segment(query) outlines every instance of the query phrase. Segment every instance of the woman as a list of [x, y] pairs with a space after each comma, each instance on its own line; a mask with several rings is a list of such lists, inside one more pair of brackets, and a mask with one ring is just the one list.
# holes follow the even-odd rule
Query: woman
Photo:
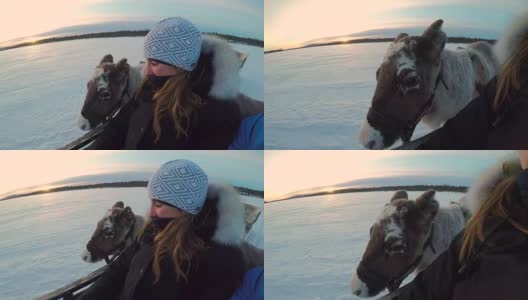
[[498, 75], [483, 87], [479, 89], [481, 94], [453, 118], [445, 123], [444, 126], [427, 136], [417, 149], [528, 149], [528, 136], [526, 132], [528, 125], [528, 13], [525, 13], [507, 32], [496, 47], [501, 65]]
[[[178, 17], [163, 20], [151, 29], [144, 41], [144, 53], [147, 60], [145, 72], [146, 77], [134, 97], [112, 121], [99, 138], [91, 145], [90, 149], [226, 149], [234, 141], [241, 121], [247, 113], [241, 103], [251, 103], [252, 113], [263, 112], [263, 103], [239, 94], [238, 87], [232, 77], [238, 78], [238, 72], [241, 65], [240, 60], [226, 44], [209, 37], [202, 38], [201, 32], [188, 20]], [[213, 54], [212, 48], [219, 52]]]
[[243, 281], [246, 267], [240, 245], [244, 230], [243, 209], [237, 194], [233, 189], [226, 186], [209, 184], [207, 176], [195, 163], [185, 160], [176, 160], [163, 164], [148, 182], [148, 192], [151, 203], [149, 217], [136, 243], [125, 251], [94, 284], [81, 294], [80, 299], [203, 299], [230, 299]]
[[[486, 174], [476, 186], [481, 186], [483, 190], [470, 190], [466, 196], [468, 201], [480, 201], [480, 206], [469, 221], [464, 231], [452, 243], [449, 249], [424, 271], [418, 274], [412, 282], [382, 299], [414, 299], [427, 300], [431, 299], [448, 300], [492, 300], [500, 299], [517, 300], [526, 299], [525, 289], [528, 284], [528, 150], [521, 150], [520, 155], [521, 164], [509, 162], [504, 164], [502, 170]], [[477, 199], [479, 195], [484, 195], [483, 199]], [[479, 183], [490, 183], [490, 186]]]

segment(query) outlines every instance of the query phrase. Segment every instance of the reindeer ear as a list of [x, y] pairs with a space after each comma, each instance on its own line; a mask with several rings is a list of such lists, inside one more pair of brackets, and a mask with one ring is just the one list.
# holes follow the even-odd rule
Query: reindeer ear
[[110, 54], [108, 54], [104, 56], [100, 62], [99, 65], [105, 62], [113, 63], [113, 56]]
[[401, 199], [408, 200], [408, 195], [406, 191], [400, 190], [401, 191], [397, 191], [392, 197], [390, 201], [391, 202], [395, 200], [399, 200]]
[[424, 32], [420, 38], [417, 46], [416, 51], [416, 55], [429, 61], [433, 61], [439, 58], [441, 53], [446, 45], [447, 37], [441, 28], [444, 20], [439, 19], [430, 25]]
[[247, 59], [248, 55], [247, 53], [240, 52], [236, 51], [238, 57], [240, 61], [240, 70], [243, 67]]
[[401, 39], [410, 36], [406, 33], [402, 33], [398, 34], [398, 35], [393, 42], [397, 42]]
[[439, 205], [438, 201], [434, 199], [435, 192], [436, 191], [431, 189], [425, 192], [416, 199], [416, 203], [419, 209], [421, 210], [432, 217], [434, 217], [438, 211], [439, 207]]
[[123, 213], [128, 217], [126, 218], [130, 219], [134, 218], [134, 215], [130, 207], [128, 206], [124, 208]]
[[130, 66], [127, 62], [127, 60], [128, 59], [124, 58], [117, 63], [116, 68], [119, 72], [123, 72], [128, 73], [129, 69], [130, 71]]
[[121, 201], [119, 201], [115, 203], [112, 208], [124, 208], [124, 203]]

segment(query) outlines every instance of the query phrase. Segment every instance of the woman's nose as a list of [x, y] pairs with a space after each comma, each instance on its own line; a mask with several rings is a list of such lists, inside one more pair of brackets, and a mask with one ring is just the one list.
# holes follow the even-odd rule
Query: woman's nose
[[152, 69], [150, 63], [147, 63], [146, 66], [144, 73], [144, 75], [148, 76], [153, 74], [152, 71]]
[[149, 210], [149, 217], [157, 217], [156, 211], [152, 206]]

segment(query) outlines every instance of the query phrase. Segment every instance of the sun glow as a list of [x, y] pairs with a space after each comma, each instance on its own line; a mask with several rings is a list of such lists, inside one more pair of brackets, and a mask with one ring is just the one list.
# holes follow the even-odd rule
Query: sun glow
[[392, 9], [400, 8], [408, 6], [412, 3], [412, 0], [397, 1], [387, 0], [372, 0], [367, 3], [358, 1], [340, 0], [325, 1], [313, 0], [307, 0], [303, 1], [292, 1], [279, 10], [277, 14], [271, 17], [267, 16], [265, 22], [265, 47], [267, 50], [280, 48], [289, 48], [297, 46], [312, 39], [335, 36], [344, 35], [371, 29], [386, 21], [383, 17], [384, 13]]

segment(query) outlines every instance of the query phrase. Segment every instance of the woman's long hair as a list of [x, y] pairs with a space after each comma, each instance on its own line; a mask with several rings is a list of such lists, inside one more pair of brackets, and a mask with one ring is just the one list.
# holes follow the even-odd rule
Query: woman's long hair
[[462, 245], [459, 254], [459, 261], [462, 262], [473, 253], [478, 242], [483, 242], [485, 238], [484, 233], [485, 222], [488, 217], [498, 217], [507, 221], [518, 230], [528, 235], [528, 226], [519, 223], [511, 217], [513, 208], [515, 207], [514, 202], [519, 200], [514, 198], [514, 191], [516, 187], [516, 178], [521, 169], [519, 164], [509, 162], [503, 164], [503, 171], [504, 177], [488, 194], [482, 203], [481, 207], [477, 211], [470, 219], [467, 224], [462, 239]]
[[[154, 284], [158, 282], [160, 278], [160, 264], [162, 259], [170, 257], [172, 261], [177, 280], [187, 281], [189, 272], [191, 267], [191, 260], [195, 254], [205, 249], [205, 241], [201, 238], [197, 236], [192, 227], [195, 216], [184, 212], [184, 215], [175, 219], [168, 223], [166, 227], [154, 235], [154, 257], [152, 265], [155, 278]], [[149, 218], [141, 230], [140, 237], [152, 226]]]
[[521, 88], [521, 80], [520, 75], [522, 66], [528, 66], [528, 36], [526, 36], [520, 44], [518, 50], [514, 51], [501, 68], [497, 77], [497, 85], [495, 97], [493, 103], [493, 110], [498, 113], [506, 104], [507, 106], [509, 101], [508, 99], [512, 92]]
[[[188, 131], [190, 124], [191, 114], [202, 105], [202, 98], [197, 94], [193, 92], [191, 81], [200, 80], [200, 74], [194, 74], [197, 72], [190, 72], [179, 68], [177, 74], [171, 76], [163, 86], [152, 96], [155, 103], [153, 121], [152, 125], [156, 136], [155, 142], [159, 141], [162, 131], [161, 121], [168, 118], [174, 126], [176, 132], [177, 138], [188, 135]], [[146, 77], [137, 91], [142, 91], [148, 82]]]

